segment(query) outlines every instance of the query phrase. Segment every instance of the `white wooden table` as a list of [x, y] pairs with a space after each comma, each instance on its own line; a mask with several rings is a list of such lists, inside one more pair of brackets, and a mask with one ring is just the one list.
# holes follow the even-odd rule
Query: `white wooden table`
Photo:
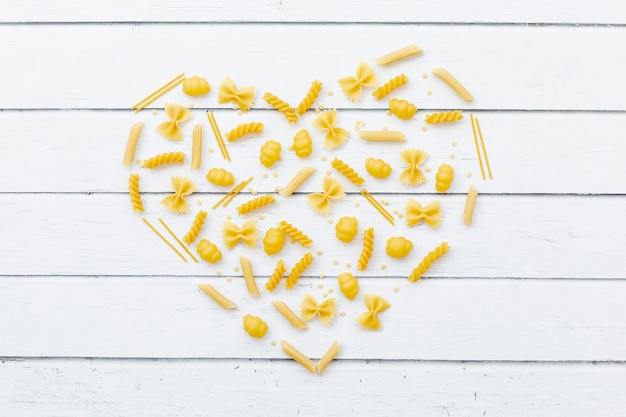
[[[202, 416], [217, 415], [622, 416], [626, 414], [626, 262], [624, 236], [626, 229], [626, 81], [626, 3], [614, 1], [486, 2], [472, 7], [460, 0], [325, 2], [271, 1], [212, 2], [36, 1], [4, 0], [0, 11], [0, 416]], [[173, 216], [158, 202], [170, 192], [169, 175], [180, 174], [192, 178], [201, 188], [190, 199], [192, 212], [210, 210], [203, 236], [221, 245], [221, 222], [230, 214], [239, 225], [234, 207], [252, 195], [247, 190], [227, 209], [209, 210], [220, 195], [203, 177], [210, 166], [224, 166], [203, 113], [213, 110], [224, 129], [246, 121], [263, 121], [267, 127], [262, 137], [229, 144], [237, 179], [255, 174], [254, 189], [263, 194], [286, 182], [304, 164], [286, 149], [297, 129], [308, 128], [315, 140], [314, 154], [305, 163], [319, 168], [298, 194], [258, 212], [261, 233], [283, 218], [310, 232], [316, 259], [293, 292], [280, 289], [255, 300], [246, 293], [236, 255], [250, 257], [261, 286], [277, 261], [257, 249], [226, 250], [219, 265], [184, 263], [144, 225], [131, 209], [126, 191], [129, 172], [140, 172], [147, 219], [162, 217], [181, 235], [187, 230], [193, 215]], [[425, 203], [439, 197], [445, 210], [441, 228], [407, 228], [399, 218], [394, 229], [341, 177], [349, 197], [333, 204], [330, 219], [353, 213], [361, 222], [361, 233], [353, 244], [343, 245], [334, 238], [334, 226], [307, 208], [306, 193], [317, 191], [334, 155], [364, 172], [363, 159], [377, 154], [394, 166], [393, 180], [380, 181], [367, 176], [367, 189], [402, 213], [409, 195]], [[382, 82], [404, 71], [412, 80], [396, 95], [414, 102], [420, 110], [415, 120], [404, 122], [386, 115], [387, 103], [367, 96], [354, 105], [340, 91], [336, 79], [353, 73], [357, 65], [410, 43], [421, 45], [424, 55], [376, 70]], [[339, 110], [339, 125], [352, 132], [347, 144], [335, 151], [324, 150], [310, 110], [294, 128], [260, 98], [266, 90], [296, 104], [314, 78], [325, 82], [319, 104]], [[190, 151], [192, 125], [203, 121], [207, 146], [201, 171], [190, 172], [188, 165], [151, 172], [120, 166], [129, 127], [138, 120], [146, 122], [136, 155], [141, 158], [172, 150]], [[306, 332], [293, 331], [271, 306], [271, 299], [282, 299], [295, 308], [306, 291], [319, 299], [331, 287], [343, 312], [328, 329], [315, 320]], [[178, 88], [136, 115], [128, 107], [181, 71], [206, 77], [214, 88], [206, 98], [189, 99]], [[192, 121], [184, 125], [185, 141], [171, 144], [158, 136], [153, 128], [164, 119], [164, 102], [194, 103]], [[398, 152], [411, 145], [429, 151], [427, 185], [409, 189], [395, 179], [402, 168]], [[241, 85], [257, 85], [256, 106], [243, 116], [217, 103], [217, 86], [228, 75]], [[279, 350], [283, 338], [316, 359], [338, 338], [342, 351], [321, 376], [311, 375]], [[365, 332], [354, 323], [365, 293], [382, 293], [391, 303], [380, 332]], [[354, 121], [366, 121], [367, 128], [404, 130], [409, 143], [382, 147], [357, 139]], [[468, 116], [471, 111], [480, 118], [494, 176], [493, 182], [481, 179]], [[445, 239], [451, 251], [417, 283], [409, 284], [405, 277], [427, 252]], [[477, 98], [466, 104], [434, 76], [420, 77], [438, 65], [450, 69]], [[461, 108], [467, 116], [460, 124], [421, 130], [425, 113]], [[410, 257], [399, 262], [384, 255], [384, 241], [393, 235], [406, 235], [416, 244]], [[283, 162], [265, 171], [257, 161], [260, 144], [270, 138], [283, 142]], [[376, 227], [376, 249], [367, 272], [355, 269], [365, 226]], [[272, 326], [263, 340], [250, 339], [241, 329], [242, 313], [261, 314]], [[360, 299], [350, 303], [340, 294], [335, 276], [348, 269], [361, 277]], [[238, 310], [224, 312], [195, 287], [209, 281], [239, 304]], [[455, 166], [456, 179], [447, 195], [434, 193], [435, 169], [445, 161]], [[467, 189], [473, 182], [480, 192], [472, 228], [460, 221]], [[280, 257], [292, 266], [304, 251], [288, 243]]]

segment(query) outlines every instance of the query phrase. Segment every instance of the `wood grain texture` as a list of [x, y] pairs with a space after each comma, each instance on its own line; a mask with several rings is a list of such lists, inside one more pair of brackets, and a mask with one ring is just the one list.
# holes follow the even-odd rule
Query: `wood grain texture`
[[44, 1], [28, 0], [24, 1], [6, 0], [0, 22], [186, 22], [251, 22], [268, 21], [291, 22], [414, 22], [531, 23], [568, 23], [625, 24], [626, 10], [622, 2], [611, 0], [594, 1], [584, 0], [542, 2], [538, 0], [526, 1], [482, 1], [471, 6], [459, 0], [395, 0], [383, 2], [370, 0], [337, 2], [328, 0], [312, 2], [303, 2], [295, 0], [240, 0], [235, 3], [223, 0], [207, 2], [199, 0], [186, 0], [184, 5], [163, 0], [126, 2], [119, 0], [96, 1], [64, 0]]
[[[626, 27], [566, 27], [487, 26], [351, 25], [203, 25], [16, 25], [0, 26], [0, 56], [13, 65], [4, 68], [0, 84], [0, 108], [72, 108], [127, 109], [182, 71], [205, 76], [215, 89], [227, 75], [241, 85], [256, 85], [258, 90], [256, 107], [269, 107], [260, 98], [263, 92], [270, 91], [290, 103], [297, 103], [304, 95], [312, 79], [318, 79], [337, 92], [326, 105], [341, 108], [354, 106], [339, 90], [336, 79], [354, 74], [359, 61], [373, 62], [376, 57], [410, 43], [417, 43], [425, 50], [424, 54], [388, 67], [376, 69], [381, 82], [406, 71], [412, 80], [398, 95], [411, 100], [421, 109], [428, 108], [555, 110], [626, 110], [620, 81], [626, 64], [626, 57], [613, 51], [626, 48]], [[439, 66], [444, 66], [462, 82], [477, 99], [472, 103], [465, 102], [433, 75], [424, 80], [420, 76]], [[378, 102], [367, 93], [358, 105], [367, 108], [386, 108], [386, 101]], [[205, 99], [196, 102], [196, 106], [214, 105], [217, 96], [214, 92]], [[593, 45], [582, 54], [571, 54], [571, 45]], [[163, 106], [164, 101], [182, 99], [179, 93], [160, 98], [154, 106]], [[32, 56], [47, 65], [32, 65]]]

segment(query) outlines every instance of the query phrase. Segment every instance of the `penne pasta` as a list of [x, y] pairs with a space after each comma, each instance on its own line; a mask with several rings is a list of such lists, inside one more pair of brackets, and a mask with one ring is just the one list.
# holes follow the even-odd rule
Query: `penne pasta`
[[218, 291], [214, 287], [209, 284], [199, 284], [197, 287], [210, 297], [221, 306], [225, 309], [234, 309], [237, 307], [235, 303], [225, 297]]
[[475, 99], [464, 86], [450, 73], [442, 67], [432, 69], [432, 73], [445, 82], [465, 101], [472, 101]]
[[260, 296], [253, 273], [251, 263], [249, 259], [243, 256], [239, 256], [242, 271], [248, 292], [249, 293], [255, 296]]
[[284, 353], [285, 353], [312, 373], [315, 374], [316, 368], [315, 363], [311, 359], [307, 357], [301, 352], [284, 340], [282, 342], [282, 349]]
[[371, 131], [359, 130], [358, 133], [359, 137], [363, 140], [370, 141], [376, 141], [399, 142], [406, 142], [406, 137], [402, 132], [398, 131]]
[[320, 375], [322, 372], [335, 357], [336, 357], [340, 350], [339, 342], [336, 339], [326, 352], [318, 361], [316, 365], [316, 372]]
[[471, 226], [474, 208], [475, 204], [478, 194], [476, 189], [474, 185], [472, 184], [467, 195], [466, 201], [463, 214], [463, 219], [466, 225]]
[[315, 172], [315, 168], [311, 167], [303, 167], [289, 182], [279, 193], [283, 196], [289, 196], [293, 194], [311, 175]]
[[384, 66], [399, 60], [413, 55], [417, 55], [423, 53], [422, 49], [416, 45], [410, 45], [382, 56], [374, 60], [380, 65]]
[[272, 301], [272, 303], [277, 310], [285, 317], [294, 328], [299, 329], [304, 329], [308, 328], [307, 324], [296, 315], [284, 302], [280, 301]]
[[202, 154], [203, 140], [202, 133], [202, 125], [199, 123], [194, 126], [192, 137], [192, 152], [191, 169], [192, 171], [197, 169], [201, 166]]
[[144, 123], [142, 122], [138, 122], [132, 126], [129, 135], [127, 142], [123, 159], [123, 165], [126, 166], [130, 165], [133, 161], [135, 152], [139, 137], [143, 127]]

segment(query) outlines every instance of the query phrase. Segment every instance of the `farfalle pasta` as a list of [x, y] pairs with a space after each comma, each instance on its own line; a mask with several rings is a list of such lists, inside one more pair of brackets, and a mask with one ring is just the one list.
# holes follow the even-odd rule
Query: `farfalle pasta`
[[352, 300], [355, 298], [359, 291], [359, 283], [357, 278], [352, 274], [348, 272], [343, 273], [338, 275], [338, 282], [340, 290], [347, 299]]
[[301, 275], [310, 265], [314, 259], [311, 253], [306, 253], [294, 266], [291, 270], [286, 280], [286, 287], [291, 290], [299, 279]]
[[381, 296], [376, 294], [365, 294], [365, 303], [368, 310], [357, 317], [356, 320], [362, 327], [368, 330], [381, 330], [381, 325], [380, 318], [377, 316], [381, 313], [387, 310], [391, 305], [388, 301]]
[[192, 113], [181, 104], [175, 103], [165, 103], [165, 112], [169, 120], [158, 125], [156, 129], [164, 138], [174, 141], [179, 141], [183, 139], [182, 131], [179, 125], [187, 120], [191, 117]]
[[211, 183], [218, 186], [230, 186], [234, 184], [235, 180], [234, 175], [230, 172], [223, 168], [211, 168], [208, 172], [206, 176], [207, 180]]
[[269, 228], [266, 232], [265, 236], [263, 240], [264, 250], [267, 255], [273, 255], [281, 252], [285, 242], [285, 238], [284, 234], [280, 228]]
[[190, 179], [180, 176], [173, 176], [171, 179], [171, 184], [175, 194], [166, 197], [161, 201], [164, 206], [174, 213], [187, 213], [189, 209], [185, 197], [196, 191], [197, 187]]
[[218, 102], [221, 104], [229, 102], [233, 103], [244, 112], [247, 112], [254, 103], [255, 90], [255, 86], [248, 86], [238, 89], [232, 78], [227, 77], [221, 84], [218, 91]]
[[342, 216], [337, 222], [335, 226], [336, 233], [336, 237], [341, 241], [345, 243], [349, 243], [353, 240], [356, 235], [358, 231], [358, 222], [356, 218], [352, 216]]
[[195, 241], [195, 240], [201, 231], [205, 222], [207, 216], [207, 212], [200, 210], [196, 215], [192, 224], [187, 234], [183, 237], [183, 241], [188, 245]]
[[396, 76], [375, 90], [371, 95], [377, 100], [383, 98], [398, 88], [404, 85], [408, 82], [408, 76], [405, 74], [401, 74]]
[[369, 87], [376, 87], [378, 84], [378, 80], [375, 72], [372, 67], [363, 62], [358, 65], [356, 72], [356, 76], [351, 76], [340, 78], [338, 81], [341, 88], [344, 93], [351, 101], [356, 102], [359, 100], [362, 86]]
[[263, 338], [269, 328], [266, 322], [263, 321], [260, 317], [249, 314], [245, 314], [243, 317], [243, 326], [245, 331], [252, 337], [259, 338]]
[[312, 141], [309, 133], [306, 129], [302, 129], [297, 132], [293, 139], [293, 143], [291, 148], [296, 154], [300, 158], [304, 158], [309, 156], [312, 152]]
[[226, 135], [226, 139], [230, 142], [234, 141], [244, 136], [255, 133], [263, 133], [264, 124], [260, 122], [250, 122], [248, 123], [238, 124], [238, 126], [230, 131]]
[[423, 221], [431, 227], [434, 228], [438, 228], [441, 220], [441, 205], [439, 200], [435, 200], [429, 203], [424, 207], [416, 200], [409, 198], [407, 204], [405, 212], [406, 222], [407, 226], [411, 227], [416, 225]]
[[377, 158], [368, 157], [365, 162], [366, 169], [369, 174], [376, 178], [382, 179], [387, 178], [391, 174], [392, 170], [391, 166], [381, 159], [375, 159]]
[[302, 320], [306, 322], [311, 320], [316, 316], [318, 316], [321, 322], [327, 326], [331, 323], [334, 317], [336, 309], [336, 300], [333, 298], [325, 300], [320, 304], [318, 304], [314, 297], [306, 293], [301, 303], [301, 310]]
[[362, 271], [366, 270], [370, 259], [372, 257], [374, 246], [374, 227], [367, 228], [364, 233], [364, 238], [363, 242], [362, 251], [358, 260], [358, 268]]
[[313, 122], [313, 126], [321, 130], [325, 130], [327, 132], [324, 143], [324, 147], [328, 149], [333, 149], [338, 147], [344, 143], [350, 135], [348, 131], [340, 127], [336, 127], [337, 112], [336, 108], [331, 110], [325, 111], [320, 113]]
[[185, 78], [182, 85], [183, 92], [187, 95], [192, 96], [198, 96], [205, 95], [209, 93], [211, 89], [210, 85], [206, 79], [202, 77], [195, 76]]
[[400, 236], [401, 237], [391, 237], [387, 240], [386, 251], [389, 256], [393, 258], [401, 258], [405, 257], [409, 254], [413, 247], [413, 243], [408, 239], [404, 237]]
[[314, 80], [311, 85], [306, 95], [299, 104], [296, 111], [298, 115], [302, 116], [313, 104], [319, 95], [322, 87], [322, 83], [317, 80]]
[[313, 193], [306, 196], [312, 208], [317, 212], [324, 215], [328, 215], [330, 211], [330, 199], [340, 199], [345, 197], [345, 193], [340, 183], [331, 177], [325, 176], [323, 183], [323, 193]]
[[427, 153], [419, 149], [412, 148], [404, 150], [400, 154], [402, 160], [408, 164], [408, 168], [403, 171], [400, 176], [400, 181], [408, 185], [414, 186], [419, 185], [425, 182], [426, 178], [422, 171], [418, 167], [427, 159]]
[[298, 119], [298, 115], [295, 111], [290, 105], [273, 94], [268, 92], [263, 95], [263, 99], [274, 108], [279, 111], [283, 114], [290, 124], [294, 124]]
[[260, 150], [260, 162], [266, 167], [272, 167], [277, 161], [281, 160], [280, 151], [281, 153], [281, 146], [280, 142], [273, 140], [268, 140], [263, 145]]
[[228, 249], [232, 249], [240, 241], [251, 248], [255, 247], [258, 236], [258, 231], [254, 219], [249, 219], [240, 227], [229, 221], [224, 221], [223, 232], [223, 239]]
[[331, 163], [331, 166], [334, 168], [351, 182], [355, 185], [360, 186], [365, 182], [365, 179], [360, 176], [355, 170], [341, 160], [335, 157]]
[[401, 119], [406, 120], [412, 119], [418, 110], [416, 106], [406, 100], [394, 98], [389, 101], [389, 108], [391, 113], [397, 117]]
[[222, 259], [222, 253], [216, 245], [206, 239], [201, 239], [198, 243], [196, 247], [197, 252], [202, 259], [210, 263], [216, 263]]
[[436, 175], [436, 190], [439, 192], [444, 192], [448, 190], [454, 178], [454, 169], [449, 165], [444, 163], [439, 166], [438, 171]]

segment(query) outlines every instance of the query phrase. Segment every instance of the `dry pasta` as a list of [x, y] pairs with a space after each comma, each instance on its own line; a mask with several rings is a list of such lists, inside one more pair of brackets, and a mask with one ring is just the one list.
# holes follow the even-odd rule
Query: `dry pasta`
[[285, 317], [294, 328], [299, 329], [305, 329], [308, 327], [306, 323], [299, 318], [284, 302], [280, 301], [272, 301], [272, 303], [277, 310]]
[[194, 262], [198, 263], [198, 261], [195, 257], [171, 229], [161, 218], [158, 218], [159, 222], [165, 227], [168, 232], [184, 250], [194, 261]]
[[315, 171], [315, 168], [309, 167], [303, 167], [289, 182], [286, 186], [281, 189], [279, 193], [283, 196], [289, 196], [293, 194]]
[[188, 204], [185, 197], [196, 191], [197, 187], [190, 179], [179, 176], [171, 176], [171, 184], [174, 191], [174, 195], [167, 196], [161, 201], [164, 206], [174, 213], [188, 213]]
[[268, 140], [263, 145], [260, 150], [260, 162], [266, 167], [272, 167], [277, 161], [281, 160], [280, 151], [281, 153], [281, 146], [280, 142], [273, 140]]
[[296, 154], [300, 158], [304, 158], [309, 156], [312, 152], [312, 141], [308, 131], [306, 129], [302, 129], [297, 132], [293, 139], [293, 144], [291, 148]]
[[266, 206], [276, 201], [272, 194], [267, 194], [269, 195], [264, 195], [250, 200], [237, 207], [238, 214], [241, 215], [247, 214], [255, 210]]
[[238, 89], [232, 78], [227, 77], [221, 84], [218, 90], [218, 102], [221, 104], [229, 102], [233, 102], [237, 106], [246, 113], [254, 103], [255, 90], [255, 86], [248, 86]]
[[413, 247], [413, 243], [409, 240], [404, 237], [400, 236], [401, 237], [391, 237], [387, 240], [386, 251], [389, 256], [395, 258], [401, 258], [405, 257], [409, 254]]
[[405, 100], [394, 98], [389, 101], [389, 108], [391, 113], [397, 117], [401, 119], [408, 120], [413, 118], [417, 111], [417, 107], [413, 104]]
[[202, 77], [196, 76], [188, 77], [183, 81], [182, 89], [185, 94], [191, 96], [198, 96], [205, 95], [209, 93], [211, 89], [210, 85], [206, 79]]
[[409, 165], [401, 174], [399, 180], [406, 184], [413, 186], [419, 185], [425, 182], [426, 178], [422, 171], [418, 167], [423, 163], [427, 157], [427, 153], [418, 149], [412, 148], [404, 150], [400, 153], [401, 159]]
[[465, 87], [450, 73], [445, 69], [440, 67], [432, 70], [432, 74], [436, 75], [437, 77], [441, 79], [453, 89], [463, 100], [468, 101], [473, 101], [473, 97]]
[[283, 352], [289, 356], [308, 370], [315, 375], [316, 369], [315, 363], [311, 359], [307, 357], [294, 347], [284, 340], [282, 342], [282, 348]]
[[368, 310], [357, 317], [356, 320], [362, 327], [368, 330], [381, 330], [381, 323], [378, 314], [387, 310], [391, 305], [388, 301], [381, 296], [376, 294], [365, 294], [365, 303]]
[[341, 88], [344, 93], [351, 101], [355, 102], [359, 100], [362, 86], [369, 87], [376, 87], [378, 84], [378, 80], [374, 70], [368, 65], [361, 61], [357, 68], [355, 77], [350, 76], [341, 78], [338, 81]]
[[142, 218], [142, 221], [158, 236], [185, 262], [187, 262], [187, 259], [174, 247], [172, 243], [167, 240], [146, 218]]
[[340, 218], [335, 226], [336, 233], [336, 237], [342, 242], [349, 243], [353, 240], [356, 235], [358, 231], [358, 222], [356, 218], [352, 216], [344, 216]]
[[455, 110], [453, 111], [440, 112], [427, 115], [425, 118], [426, 123], [433, 124], [447, 123], [454, 122], [458, 121], [463, 119], [462, 110]]
[[269, 327], [268, 327], [267, 323], [263, 321], [260, 317], [249, 314], [245, 314], [243, 317], [243, 325], [244, 329], [251, 337], [260, 338], [264, 337]]
[[366, 163], [365, 164], [367, 172], [371, 175], [376, 178], [382, 179], [386, 178], [391, 174], [392, 170], [391, 166], [383, 160], [370, 157], [366, 159]]
[[310, 265], [314, 259], [311, 253], [306, 253], [294, 266], [291, 270], [286, 280], [286, 287], [291, 290], [296, 283], [299, 279], [301, 275]]
[[327, 133], [325, 137], [324, 146], [325, 148], [330, 149], [336, 148], [343, 144], [350, 135], [348, 131], [342, 128], [336, 126], [337, 112], [336, 108], [331, 110], [325, 111], [320, 113], [313, 122], [313, 126], [321, 130], [325, 130]]
[[235, 180], [234, 175], [230, 172], [223, 168], [211, 168], [208, 172], [206, 176], [207, 180], [211, 183], [218, 186], [230, 186], [234, 184]]
[[306, 95], [299, 104], [297, 110], [297, 114], [301, 116], [311, 107], [319, 95], [323, 84], [317, 80], [314, 80], [311, 85]]
[[258, 231], [254, 219], [249, 219], [240, 228], [230, 221], [224, 221], [223, 234], [223, 239], [228, 249], [232, 249], [240, 241], [241, 241], [250, 248], [254, 248], [258, 237]]
[[206, 261], [210, 263], [215, 263], [222, 259], [222, 254], [218, 247], [214, 244], [206, 239], [201, 239], [197, 245], [196, 249], [201, 258]]
[[411, 273], [407, 279], [411, 282], [415, 282], [420, 279], [427, 269], [429, 269], [433, 262], [434, 262], [446, 253], [448, 249], [448, 242], [443, 242], [437, 247], [426, 255], [417, 267], [413, 269]]
[[144, 210], [143, 203], [141, 199], [139, 188], [139, 174], [130, 174], [129, 179], [129, 194], [132, 206], [135, 212], [143, 212]]
[[167, 152], [155, 156], [142, 161], [141, 167], [147, 169], [151, 169], [167, 164], [180, 163], [184, 163], [185, 158], [185, 154], [182, 152]]
[[325, 300], [320, 304], [318, 304], [314, 297], [306, 293], [301, 304], [301, 310], [302, 320], [306, 322], [311, 320], [317, 315], [322, 323], [327, 326], [331, 323], [334, 317], [336, 309], [336, 300], [333, 298]]
[[169, 120], [158, 125], [156, 129], [164, 138], [174, 141], [179, 141], [183, 139], [182, 131], [179, 125], [187, 120], [191, 117], [192, 113], [181, 104], [175, 103], [165, 103], [165, 112], [169, 119]]
[[320, 375], [323, 371], [338, 354], [340, 350], [339, 342], [336, 339], [331, 346], [326, 352], [318, 361], [316, 364], [316, 372]]
[[340, 183], [331, 177], [325, 176], [323, 183], [323, 193], [313, 193], [306, 196], [312, 208], [317, 212], [324, 215], [328, 215], [330, 211], [330, 199], [342, 199], [346, 195]]
[[251, 122], [249, 123], [238, 124], [238, 126], [230, 131], [226, 135], [226, 139], [230, 142], [234, 141], [244, 136], [254, 133], [263, 133], [264, 124], [260, 122]]
[[454, 169], [449, 165], [444, 163], [439, 166], [438, 171], [436, 175], [436, 190], [439, 192], [444, 192], [448, 190], [454, 178]]
[[238, 306], [235, 303], [225, 297], [217, 290], [213, 286], [209, 284], [201, 284], [197, 287], [215, 301], [221, 306], [225, 309], [234, 309]]
[[279, 111], [283, 114], [290, 124], [294, 124], [298, 119], [298, 115], [290, 105], [276, 96], [271, 93], [267, 92], [263, 95], [263, 99], [274, 108]]
[[379, 65], [383, 66], [407, 57], [420, 54], [424, 51], [416, 45], [413, 44], [379, 57], [375, 60]]
[[473, 183], [470, 187], [466, 200], [463, 215], [463, 219], [466, 225], [471, 226], [474, 208], [475, 204], [478, 194], [476, 189]]
[[282, 279], [286, 270], [286, 268], [283, 260], [281, 258], [277, 263], [277, 264], [272, 274], [268, 280], [265, 285], [266, 290], [272, 293], [278, 285]]
[[204, 224], [207, 216], [207, 212], [200, 210], [196, 215], [192, 224], [187, 234], [183, 237], [183, 241], [188, 245], [195, 241], [195, 240], [201, 231]]
[[395, 225], [395, 221], [392, 215], [383, 207], [381, 203], [376, 200], [367, 190], [363, 188], [359, 193], [387, 220], [393, 225]]
[[408, 82], [408, 76], [404, 74], [400, 74], [387, 82], [375, 90], [371, 95], [377, 100], [383, 98], [398, 88], [404, 85]]
[[424, 207], [416, 200], [409, 198], [406, 207], [405, 214], [407, 226], [411, 227], [416, 225], [423, 221], [431, 227], [438, 228], [441, 218], [441, 205], [438, 199], [429, 203]]
[[144, 123], [142, 122], [138, 122], [131, 127], [127, 142], [123, 159], [123, 165], [126, 166], [130, 165], [133, 161], [135, 152], [139, 137], [143, 127]]
[[358, 262], [358, 268], [362, 271], [366, 270], [370, 259], [372, 257], [374, 246], [374, 227], [367, 228], [364, 233], [364, 237], [362, 249]]
[[331, 166], [334, 168], [351, 182], [355, 185], [360, 186], [365, 182], [365, 179], [360, 176], [355, 170], [341, 160], [335, 157], [331, 163]]
[[181, 73], [173, 79], [130, 108], [135, 112], [139, 112], [151, 103], [175, 87], [184, 81], [185, 77], [185, 73]]
[[199, 168], [201, 164], [202, 156], [203, 138], [202, 129], [202, 125], [199, 123], [194, 126], [192, 137], [192, 151], [191, 170], [195, 170]]
[[299, 229], [295, 227], [291, 224], [283, 220], [279, 224], [279, 228], [287, 235], [291, 238], [292, 242], [296, 242], [300, 243], [303, 247], [308, 248], [314, 241], [311, 239]]
[[358, 133], [359, 137], [363, 140], [370, 141], [397, 142], [406, 142], [406, 137], [402, 132], [398, 131], [375, 131], [359, 130]]
[[251, 263], [249, 259], [245, 257], [240, 255], [239, 257], [242, 271], [247, 289], [249, 293], [255, 296], [261, 296], [258, 290], [253, 272]]
[[267, 231], [263, 240], [264, 250], [267, 255], [273, 255], [279, 253], [282, 249], [285, 242], [284, 234], [282, 230], [278, 228], [269, 228]]
[[338, 275], [338, 283], [340, 287], [340, 290], [347, 299], [352, 300], [355, 298], [359, 291], [359, 283], [357, 278], [352, 274], [348, 272], [343, 273]]
[[214, 136], [219, 147], [222, 155], [224, 159], [230, 162], [231, 161], [230, 156], [225, 144], [220, 130], [214, 115], [213, 112], [207, 111], [207, 118], [211, 126]]

